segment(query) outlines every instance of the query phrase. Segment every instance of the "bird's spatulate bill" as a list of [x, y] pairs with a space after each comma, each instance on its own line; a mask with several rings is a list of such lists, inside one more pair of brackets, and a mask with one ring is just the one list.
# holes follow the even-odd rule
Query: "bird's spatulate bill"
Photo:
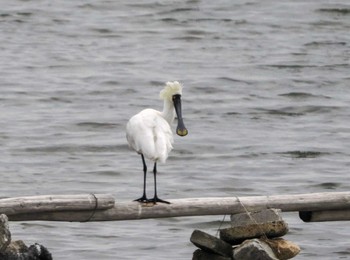
[[180, 136], [186, 136], [188, 133], [188, 131], [184, 125], [183, 120], [181, 117], [181, 121], [179, 118], [178, 125], [176, 131], [176, 133]]
[[178, 124], [176, 130], [177, 135], [182, 136], [186, 136], [188, 133], [188, 131], [185, 126], [183, 121], [182, 114], [181, 99], [181, 95], [174, 95], [173, 98], [174, 105], [178, 120]]

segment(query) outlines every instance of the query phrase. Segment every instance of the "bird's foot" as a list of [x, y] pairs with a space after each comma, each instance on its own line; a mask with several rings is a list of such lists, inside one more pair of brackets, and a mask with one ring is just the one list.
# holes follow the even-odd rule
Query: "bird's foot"
[[149, 202], [153, 202], [155, 205], [157, 202], [161, 203], [170, 204], [170, 202], [160, 199], [156, 196], [156, 197], [153, 198], [149, 200]]
[[143, 203], [147, 203], [152, 202], [149, 198], [148, 200], [146, 196], [143, 196], [139, 198], [134, 200], [135, 201], [137, 201]]

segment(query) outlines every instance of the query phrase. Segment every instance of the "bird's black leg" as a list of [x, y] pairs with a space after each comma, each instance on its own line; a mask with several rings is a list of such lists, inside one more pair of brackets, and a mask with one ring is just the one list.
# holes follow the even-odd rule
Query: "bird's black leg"
[[135, 200], [136, 201], [142, 202], [145, 203], [149, 202], [150, 200], [147, 199], [146, 192], [146, 178], [147, 168], [143, 154], [141, 154], [143, 164], [144, 180], [143, 192], [143, 196]]
[[150, 201], [155, 203], [156, 204], [158, 202], [163, 203], [170, 204], [170, 202], [163, 200], [159, 199], [157, 195], [157, 187], [156, 178], [157, 170], [156, 163], [155, 161], [153, 170], [154, 178], [154, 189], [155, 193], [154, 194], [154, 198], [149, 200]]

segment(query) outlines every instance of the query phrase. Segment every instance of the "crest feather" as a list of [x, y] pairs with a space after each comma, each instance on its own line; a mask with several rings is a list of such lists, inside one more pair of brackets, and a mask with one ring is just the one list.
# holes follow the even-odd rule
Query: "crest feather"
[[173, 95], [178, 94], [182, 95], [182, 85], [177, 81], [173, 81], [175, 82], [167, 82], [165, 87], [164, 88], [160, 93], [160, 98], [163, 99], [167, 99], [172, 98]]

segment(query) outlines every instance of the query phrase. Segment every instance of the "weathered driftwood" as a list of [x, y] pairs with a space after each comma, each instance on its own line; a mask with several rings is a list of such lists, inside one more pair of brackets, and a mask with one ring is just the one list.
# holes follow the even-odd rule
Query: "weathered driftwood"
[[[128, 202], [118, 202], [112, 208], [104, 210], [77, 210], [72, 208], [70, 211], [59, 211], [35, 212], [30, 210], [19, 212], [12, 211], [8, 216], [11, 221], [39, 220], [54, 221], [73, 221], [77, 222], [86, 221], [103, 221], [126, 220], [188, 216], [233, 214], [245, 212], [245, 208], [249, 211], [257, 211], [269, 208], [277, 208], [283, 211], [309, 211], [332, 210], [341, 210], [350, 209], [350, 192], [335, 192], [331, 193], [316, 193], [288, 195], [260, 196], [241, 197], [207, 198], [177, 199], [169, 200], [171, 204], [167, 204], [159, 203], [155, 205], [151, 204], [144, 204], [132, 201]], [[1, 199], [0, 201], [0, 210], [1, 208]]]
[[81, 195], [50, 195], [38, 196], [24, 197], [10, 198], [0, 199], [0, 213], [8, 215], [8, 216], [26, 213], [51, 212], [60, 211], [64, 211], [95, 210], [95, 209], [99, 210], [112, 208], [114, 205], [114, 198], [112, 195], [104, 194], [83, 194]]
[[313, 211], [315, 212], [309, 211], [303, 211], [299, 212], [299, 215], [301, 219], [305, 222], [314, 222], [335, 221], [349, 221], [350, 219], [350, 209], [346, 209], [344, 210], [333, 210]]

